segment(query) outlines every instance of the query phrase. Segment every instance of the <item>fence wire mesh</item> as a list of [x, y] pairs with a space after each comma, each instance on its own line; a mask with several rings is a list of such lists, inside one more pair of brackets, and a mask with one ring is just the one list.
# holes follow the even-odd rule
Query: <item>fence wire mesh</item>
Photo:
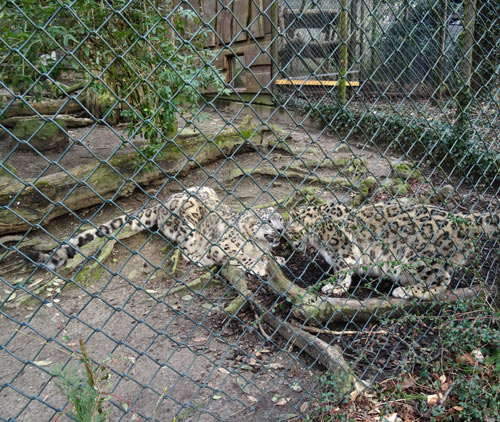
[[499, 207], [500, 6], [497, 1], [265, 0], [105, 0], [9, 1], [0, 2], [0, 193], [0, 362], [0, 420], [154, 421], [325, 420], [497, 420], [499, 383], [498, 312], [495, 304], [500, 276], [498, 247]]

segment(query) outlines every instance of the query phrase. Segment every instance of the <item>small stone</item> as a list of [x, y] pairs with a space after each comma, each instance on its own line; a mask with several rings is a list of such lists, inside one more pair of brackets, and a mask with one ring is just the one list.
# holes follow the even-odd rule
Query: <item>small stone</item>
[[449, 184], [442, 186], [438, 191], [438, 195], [441, 200], [445, 200], [448, 199], [451, 194], [455, 192], [455, 187]]

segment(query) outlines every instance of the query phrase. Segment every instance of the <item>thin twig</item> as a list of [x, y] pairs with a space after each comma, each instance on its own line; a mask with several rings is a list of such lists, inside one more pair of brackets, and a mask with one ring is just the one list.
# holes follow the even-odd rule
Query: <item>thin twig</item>
[[366, 332], [362, 331], [348, 330], [344, 330], [336, 331], [325, 328], [320, 328], [312, 326], [303, 325], [292, 323], [290, 324], [297, 328], [313, 333], [320, 334], [343, 335], [349, 335], [364, 334], [362, 335], [371, 334], [378, 334], [376, 335], [388, 334], [388, 330], [382, 330]]

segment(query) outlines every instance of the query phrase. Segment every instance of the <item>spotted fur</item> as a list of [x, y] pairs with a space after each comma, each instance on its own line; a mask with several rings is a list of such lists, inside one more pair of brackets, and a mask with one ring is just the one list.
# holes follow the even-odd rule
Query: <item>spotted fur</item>
[[98, 237], [108, 236], [121, 227], [126, 225], [134, 231], [157, 227], [160, 233], [167, 239], [178, 244], [185, 258], [201, 266], [223, 265], [228, 262], [241, 268], [262, 275], [266, 274], [267, 262], [264, 257], [278, 242], [284, 227], [282, 218], [272, 207], [257, 211], [250, 209], [242, 213], [233, 213], [221, 202], [213, 189], [206, 187], [193, 187], [184, 192], [171, 195], [165, 203], [143, 210], [134, 217], [123, 215], [94, 228], [79, 234], [71, 239], [54, 252], [43, 254], [37, 251], [30, 251], [26, 254], [34, 263], [43, 264], [53, 270], [62, 266], [76, 254], [75, 247], [80, 248]]
[[291, 214], [293, 221], [286, 233], [296, 246], [312, 245], [336, 271], [336, 283], [323, 286], [322, 291], [327, 294], [340, 295], [350, 289], [352, 273], [375, 276], [389, 276], [401, 286], [392, 291], [393, 296], [401, 298], [420, 297], [428, 299], [437, 295], [450, 284], [452, 269], [464, 265], [474, 252], [474, 247], [481, 236], [489, 236], [500, 228], [500, 215], [460, 214], [453, 214], [433, 206], [428, 206], [394, 203], [365, 205], [355, 210], [339, 203], [331, 203], [318, 206], [309, 206]]

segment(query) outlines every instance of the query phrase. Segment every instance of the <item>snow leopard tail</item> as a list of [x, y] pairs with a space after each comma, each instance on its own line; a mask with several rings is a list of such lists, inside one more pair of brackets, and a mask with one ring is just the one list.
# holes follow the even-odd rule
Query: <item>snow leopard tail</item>
[[124, 225], [129, 225], [133, 231], [140, 231], [146, 227], [150, 228], [155, 226], [157, 222], [157, 206], [142, 211], [134, 218], [124, 215], [115, 218], [92, 229], [83, 232], [70, 239], [67, 243], [61, 246], [57, 250], [46, 253], [38, 251], [31, 250], [24, 253], [29, 259], [29, 260], [37, 264], [44, 264], [49, 269], [54, 270], [66, 264], [67, 261], [75, 256], [76, 252], [75, 247], [80, 248], [97, 238], [100, 238], [109, 235]]

